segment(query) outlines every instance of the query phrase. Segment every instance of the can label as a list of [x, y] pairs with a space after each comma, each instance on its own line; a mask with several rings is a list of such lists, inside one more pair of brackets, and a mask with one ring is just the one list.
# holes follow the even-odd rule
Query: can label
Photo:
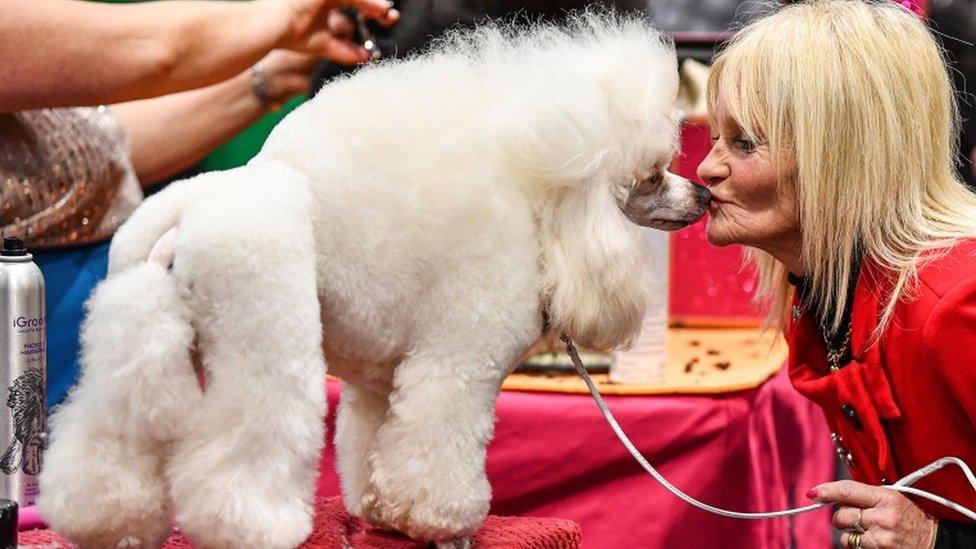
[[45, 441], [46, 345], [46, 323], [43, 274], [28, 254], [14, 255], [3, 253], [0, 257], [0, 498], [18, 501], [21, 506], [33, 505], [38, 493], [37, 475], [41, 472]]
[[0, 471], [9, 475], [20, 471], [29, 475], [35, 475], [40, 472], [41, 454], [43, 443], [43, 429], [45, 383], [43, 369], [29, 366], [23, 374], [16, 378], [8, 389], [6, 405], [11, 411], [13, 422], [13, 437], [0, 459]]

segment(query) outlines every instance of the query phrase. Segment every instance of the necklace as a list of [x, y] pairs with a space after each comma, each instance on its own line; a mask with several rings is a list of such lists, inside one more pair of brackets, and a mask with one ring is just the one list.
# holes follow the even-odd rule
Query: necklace
[[849, 350], [852, 326], [849, 321], [843, 341], [838, 347], [834, 348], [831, 343], [830, 338], [826, 335], [828, 330], [822, 330], [825, 345], [827, 352], [827, 360], [830, 372], [837, 372], [841, 367], [840, 362]]

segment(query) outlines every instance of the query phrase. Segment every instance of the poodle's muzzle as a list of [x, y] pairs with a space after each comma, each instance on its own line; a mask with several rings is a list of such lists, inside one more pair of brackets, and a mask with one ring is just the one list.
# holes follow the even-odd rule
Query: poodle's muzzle
[[704, 214], [711, 199], [711, 194], [709, 190], [684, 178], [665, 171], [637, 182], [632, 186], [621, 208], [624, 214], [632, 221], [641, 226], [668, 231], [681, 229], [700, 219]]

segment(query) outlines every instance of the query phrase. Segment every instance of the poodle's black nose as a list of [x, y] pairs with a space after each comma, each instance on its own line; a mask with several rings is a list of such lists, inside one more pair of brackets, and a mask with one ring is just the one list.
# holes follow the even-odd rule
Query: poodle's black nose
[[704, 186], [700, 185], [695, 185], [696, 189], [695, 190], [701, 203], [709, 203], [712, 197], [709, 189]]

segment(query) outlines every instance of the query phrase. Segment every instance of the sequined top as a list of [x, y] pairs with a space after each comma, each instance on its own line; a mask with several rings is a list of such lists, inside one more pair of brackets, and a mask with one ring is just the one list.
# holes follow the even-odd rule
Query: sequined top
[[32, 110], [0, 114], [0, 233], [5, 236], [19, 236], [33, 249], [82, 245], [107, 240], [144, 197], [129, 158], [130, 150], [120, 122], [106, 107]]

